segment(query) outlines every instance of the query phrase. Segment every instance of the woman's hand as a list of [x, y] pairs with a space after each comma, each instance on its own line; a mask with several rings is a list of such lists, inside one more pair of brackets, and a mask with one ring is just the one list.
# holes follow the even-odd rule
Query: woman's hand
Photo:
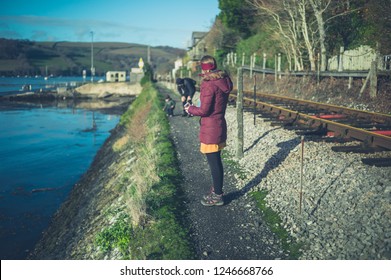
[[187, 102], [184, 106], [185, 111], [188, 113], [188, 109], [190, 108], [190, 104], [188, 103]]

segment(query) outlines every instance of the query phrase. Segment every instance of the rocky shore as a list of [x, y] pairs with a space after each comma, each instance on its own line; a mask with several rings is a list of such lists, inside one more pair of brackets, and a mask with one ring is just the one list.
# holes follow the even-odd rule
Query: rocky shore
[[[303, 244], [302, 259], [391, 259], [391, 167], [376, 167], [365, 165], [361, 162], [361, 158], [378, 157], [391, 157], [391, 152], [386, 152], [371, 154], [338, 153], [332, 151], [331, 147], [341, 145], [357, 145], [358, 143], [339, 144], [329, 139], [318, 140], [308, 137], [304, 139], [303, 179], [301, 184], [301, 138], [295, 132], [272, 126], [267, 122], [258, 117], [254, 126], [252, 113], [244, 113], [244, 157], [238, 162], [247, 175], [246, 179], [235, 176], [238, 182], [237, 189], [258, 190], [265, 189], [269, 191], [267, 198], [268, 206], [278, 212], [283, 221], [283, 226], [299, 243]], [[236, 108], [229, 107], [226, 114], [229, 130], [228, 150], [235, 155], [235, 138], [237, 134], [236, 117]], [[303, 193], [302, 205], [300, 214], [300, 189]]]
[[126, 82], [119, 82], [115, 83], [97, 83], [93, 84], [89, 83], [75, 89], [75, 93], [84, 96], [94, 98], [92, 97], [99, 98], [106, 98], [113, 95], [118, 96], [135, 96], [139, 94], [142, 90], [142, 86], [138, 83], [133, 84]]
[[33, 92], [28, 92], [12, 94], [10, 95], [0, 96], [0, 101], [25, 101], [32, 102], [41, 101], [68, 100], [72, 99], [74, 100], [97, 99], [108, 101], [117, 100], [120, 98], [132, 98], [136, 96], [141, 92], [142, 88], [139, 83], [118, 82], [116, 83], [88, 83], [76, 88], [69, 88], [57, 89], [57, 91]]

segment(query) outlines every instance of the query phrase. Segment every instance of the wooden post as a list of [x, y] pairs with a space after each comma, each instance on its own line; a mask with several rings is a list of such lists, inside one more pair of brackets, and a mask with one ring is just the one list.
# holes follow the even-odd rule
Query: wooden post
[[350, 76], [349, 77], [348, 89], [351, 89], [353, 80], [353, 78], [354, 77]]
[[300, 180], [300, 184], [299, 201], [299, 213], [300, 215], [302, 211], [302, 207], [303, 191], [303, 171], [304, 153], [304, 136], [302, 136], [301, 139], [301, 163]]
[[245, 54], [243, 51], [242, 58], [242, 66], [244, 66], [245, 62]]
[[359, 94], [359, 97], [361, 97], [364, 92], [365, 89], [367, 85], [367, 83], [370, 78], [372, 69], [370, 69], [364, 82]]
[[251, 55], [250, 58], [250, 78], [252, 76], [253, 70], [253, 55]]
[[253, 87], [253, 113], [254, 123], [254, 127], [256, 124], [256, 75], [254, 74], [253, 78], [254, 82]]
[[372, 98], [376, 98], [377, 94], [377, 81], [378, 83], [377, 74], [377, 61], [372, 61], [371, 65], [370, 76], [370, 97]]
[[317, 65], [317, 85], [319, 85], [320, 81], [320, 53], [318, 53], [317, 56], [318, 60], [316, 61], [318, 62]]
[[236, 157], [240, 160], [243, 156], [243, 146], [244, 142], [243, 135], [244, 137], [243, 120], [243, 69], [241, 66], [239, 69], [238, 67], [237, 78], [237, 98], [236, 102], [237, 114], [237, 136]]
[[253, 68], [255, 68], [256, 60], [256, 56], [257, 56], [255, 52], [253, 55]]
[[265, 79], [265, 75], [266, 65], [266, 53], [263, 53], [263, 81]]
[[343, 70], [343, 59], [344, 47], [340, 47], [339, 63], [338, 64], [338, 72], [342, 72]]
[[277, 55], [275, 55], [275, 82], [277, 82]]
[[279, 79], [281, 79], [281, 53], [278, 53], [278, 67], [277, 67], [279, 75]]

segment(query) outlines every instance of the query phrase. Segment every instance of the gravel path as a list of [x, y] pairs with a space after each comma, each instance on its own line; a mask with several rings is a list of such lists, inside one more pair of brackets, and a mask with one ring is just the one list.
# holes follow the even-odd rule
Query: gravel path
[[162, 95], [170, 94], [177, 103], [174, 117], [170, 118], [171, 134], [176, 148], [181, 170], [184, 178], [183, 187], [187, 200], [185, 201], [189, 214], [189, 221], [191, 225], [191, 234], [195, 244], [197, 254], [199, 259], [230, 260], [283, 259], [287, 258], [280, 245], [278, 240], [263, 222], [255, 207], [254, 202], [245, 192], [240, 192], [236, 187], [236, 180], [225, 165], [225, 178], [224, 191], [226, 195], [226, 205], [219, 207], [203, 207], [200, 202], [201, 196], [209, 191], [211, 184], [211, 177], [206, 159], [199, 151], [199, 142], [198, 138], [199, 126], [199, 117], [181, 117], [181, 103], [178, 96], [164, 88], [159, 88]]

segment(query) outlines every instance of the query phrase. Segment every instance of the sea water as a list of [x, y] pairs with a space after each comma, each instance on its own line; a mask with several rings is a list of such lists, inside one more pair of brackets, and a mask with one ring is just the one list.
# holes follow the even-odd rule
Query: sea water
[[[26, 76], [24, 77], [0, 77], [0, 96], [5, 96], [11, 94], [27, 92], [54, 91], [59, 87], [73, 87], [78, 86], [85, 82], [90, 82], [85, 78], [81, 77], [44, 77], [40, 76], [32, 77]], [[96, 81], [101, 78], [96, 77]]]
[[66, 198], [73, 186], [87, 170], [97, 152], [119, 120], [119, 116], [90, 111], [82, 109], [49, 107], [36, 106], [20, 106], [0, 106], [0, 259], [24, 259], [33, 248], [43, 232], [47, 227], [52, 216]]

